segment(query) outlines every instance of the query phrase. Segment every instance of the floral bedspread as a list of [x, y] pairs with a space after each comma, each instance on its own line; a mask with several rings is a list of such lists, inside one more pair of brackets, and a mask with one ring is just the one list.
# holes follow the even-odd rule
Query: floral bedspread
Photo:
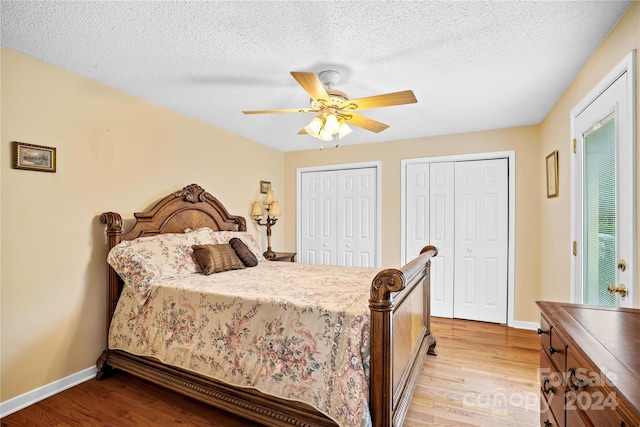
[[369, 426], [371, 422], [368, 404], [369, 388], [369, 313], [368, 304], [370, 284], [378, 270], [369, 268], [322, 266], [297, 263], [264, 262], [255, 267], [208, 275], [196, 274], [150, 284], [149, 298], [140, 306], [131, 287], [125, 286], [110, 326], [109, 348], [123, 350], [137, 355], [154, 357], [167, 364], [203, 374], [237, 386], [252, 387], [265, 393], [310, 404], [342, 426]]

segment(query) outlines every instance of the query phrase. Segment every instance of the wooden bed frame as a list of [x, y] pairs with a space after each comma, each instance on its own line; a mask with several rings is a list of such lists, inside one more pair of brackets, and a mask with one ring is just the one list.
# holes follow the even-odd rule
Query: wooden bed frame
[[[435, 247], [427, 245], [416, 259], [399, 269], [386, 269], [379, 272], [373, 280], [370, 290], [370, 409], [374, 427], [401, 426], [405, 416], [426, 354], [435, 355], [436, 341], [430, 330], [430, 259], [438, 253]], [[97, 361], [97, 380], [103, 379], [114, 369], [119, 369], [227, 411], [269, 426], [336, 426], [335, 422], [309, 405], [266, 395], [250, 388], [240, 388], [164, 364], [153, 358], [141, 357], [122, 351], [106, 349]], [[217, 199], [195, 183], [160, 200], [147, 212], [135, 213], [136, 222], [131, 230], [124, 234], [122, 216], [113, 212], [102, 213], [101, 220], [106, 225], [107, 247], [108, 251], [121, 241], [163, 233], [181, 233], [188, 228], [210, 227], [214, 230], [247, 231], [244, 217], [231, 215]], [[107, 264], [107, 333], [123, 284], [116, 272]]]

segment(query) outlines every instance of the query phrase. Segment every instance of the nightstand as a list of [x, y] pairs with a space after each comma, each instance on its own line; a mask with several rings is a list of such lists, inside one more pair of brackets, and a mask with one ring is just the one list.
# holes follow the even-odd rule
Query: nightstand
[[276, 256], [275, 257], [267, 258], [267, 260], [272, 261], [274, 261], [295, 262], [295, 257], [297, 253], [283, 252], [276, 252]]

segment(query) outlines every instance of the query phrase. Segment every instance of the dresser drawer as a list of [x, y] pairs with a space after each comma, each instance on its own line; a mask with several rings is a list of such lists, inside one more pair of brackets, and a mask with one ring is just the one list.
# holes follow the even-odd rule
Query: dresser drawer
[[[555, 426], [565, 427], [565, 400], [564, 377], [563, 372], [557, 371], [544, 351], [540, 351], [540, 377], [541, 413], [551, 412], [555, 420]], [[541, 422], [544, 421], [541, 414]]]
[[545, 402], [545, 398], [541, 398], [540, 418], [540, 427], [560, 427], [555, 418], [554, 415], [549, 407]]
[[540, 337], [540, 342], [541, 348], [545, 349], [546, 352], [551, 344], [551, 327], [547, 319], [542, 315], [540, 318], [540, 329], [538, 329], [538, 333]]
[[[581, 419], [585, 418], [594, 426], [603, 427], [631, 426], [616, 409], [618, 405], [618, 401], [616, 393], [612, 387], [610, 382], [600, 371], [578, 357], [569, 348], [567, 356], [567, 375], [566, 413], [567, 420]], [[589, 425], [586, 421], [582, 421], [584, 425]]]
[[581, 411], [578, 410], [566, 411], [566, 425], [572, 427], [594, 427], [586, 417]]
[[539, 332], [541, 341], [541, 346], [543, 350], [554, 364], [558, 371], [563, 372], [566, 370], [566, 352], [567, 346], [556, 330], [548, 321], [544, 316], [542, 316], [540, 321], [541, 327]]

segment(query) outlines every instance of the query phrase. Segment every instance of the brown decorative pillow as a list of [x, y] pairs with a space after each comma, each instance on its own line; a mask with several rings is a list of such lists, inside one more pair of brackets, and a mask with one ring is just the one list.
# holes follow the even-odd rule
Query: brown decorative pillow
[[244, 242], [238, 238], [233, 238], [229, 240], [229, 244], [234, 250], [238, 257], [243, 263], [247, 267], [252, 267], [257, 266], [258, 262], [257, 258]]
[[245, 268], [243, 262], [239, 259], [231, 245], [227, 244], [208, 244], [206, 245], [196, 245], [192, 246], [196, 261], [205, 275], [226, 271]]

